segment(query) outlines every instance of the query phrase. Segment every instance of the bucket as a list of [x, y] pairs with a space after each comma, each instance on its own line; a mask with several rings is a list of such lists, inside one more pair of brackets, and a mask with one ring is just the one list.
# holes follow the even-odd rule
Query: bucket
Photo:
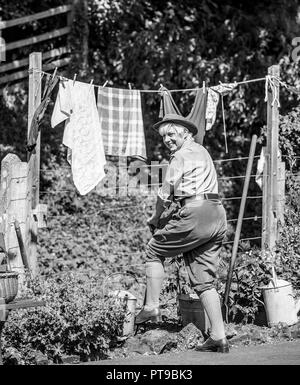
[[282, 280], [276, 279], [278, 280], [273, 280], [266, 286], [262, 288], [264, 303], [268, 325], [273, 326], [281, 322], [290, 325], [296, 324], [298, 322], [297, 315], [295, 308], [295, 300], [293, 294], [292, 286], [289, 282]]
[[207, 333], [210, 327], [210, 323], [206, 313], [198, 296], [191, 294], [179, 294], [177, 298], [179, 305], [179, 309], [182, 320], [183, 327], [189, 324], [189, 323], [193, 323], [201, 332]]

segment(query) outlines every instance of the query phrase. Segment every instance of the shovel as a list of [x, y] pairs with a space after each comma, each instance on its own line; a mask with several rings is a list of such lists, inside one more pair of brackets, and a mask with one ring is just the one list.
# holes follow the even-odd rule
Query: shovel
[[244, 183], [242, 196], [237, 224], [233, 246], [231, 258], [230, 265], [227, 277], [223, 306], [225, 307], [225, 315], [226, 323], [228, 323], [228, 302], [231, 284], [234, 266], [237, 254], [240, 237], [245, 207], [248, 191], [249, 184], [253, 162], [255, 152], [257, 137], [256, 135], [253, 135], [252, 138], [249, 155], [246, 172], [245, 182]]

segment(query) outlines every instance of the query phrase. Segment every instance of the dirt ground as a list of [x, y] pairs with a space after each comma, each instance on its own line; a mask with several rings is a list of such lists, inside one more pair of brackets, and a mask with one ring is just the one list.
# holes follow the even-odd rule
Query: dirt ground
[[142, 355], [129, 358], [104, 360], [85, 363], [82, 365], [141, 365], [154, 365], [158, 366], [175, 365], [300, 365], [300, 339], [282, 342], [277, 342], [259, 345], [237, 346], [231, 348], [229, 354], [213, 353], [202, 353], [192, 350], [176, 353], [167, 353], [159, 355]]

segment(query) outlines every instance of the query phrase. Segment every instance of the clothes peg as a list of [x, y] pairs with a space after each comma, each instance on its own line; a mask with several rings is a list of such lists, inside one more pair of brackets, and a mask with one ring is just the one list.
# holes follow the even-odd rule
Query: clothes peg
[[131, 83], [128, 83], [128, 86], [131, 91], [132, 88]]
[[108, 81], [109, 80], [106, 80], [102, 87], [105, 87], [107, 85]]
[[205, 85], [205, 81], [203, 81], [203, 94], [204, 94], [206, 90]]
[[89, 92], [91, 88], [93, 83], [93, 78], [90, 82], [90, 83]]
[[52, 76], [54, 78], [56, 75], [57, 71], [57, 67], [56, 66]]
[[73, 87], [74, 85], [76, 80], [77, 74], [75, 72], [73, 80]]

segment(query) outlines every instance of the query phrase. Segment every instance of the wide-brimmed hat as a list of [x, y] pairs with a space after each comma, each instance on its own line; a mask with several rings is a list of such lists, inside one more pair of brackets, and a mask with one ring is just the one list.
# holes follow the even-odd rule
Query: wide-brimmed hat
[[186, 127], [193, 135], [197, 135], [198, 130], [195, 124], [191, 121], [178, 114], [166, 114], [161, 121], [153, 125], [153, 129], [157, 131], [161, 125], [168, 123], [172, 123], [180, 125]]

